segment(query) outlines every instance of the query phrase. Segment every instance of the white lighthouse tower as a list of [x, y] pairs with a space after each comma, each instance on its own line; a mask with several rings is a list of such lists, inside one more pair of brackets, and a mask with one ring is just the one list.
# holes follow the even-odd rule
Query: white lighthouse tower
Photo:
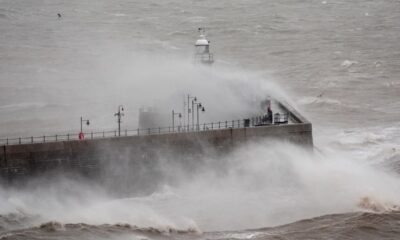
[[211, 64], [214, 62], [213, 55], [210, 51], [210, 41], [206, 39], [205, 30], [205, 28], [199, 28], [198, 30], [200, 34], [199, 39], [196, 41], [195, 46], [195, 63]]

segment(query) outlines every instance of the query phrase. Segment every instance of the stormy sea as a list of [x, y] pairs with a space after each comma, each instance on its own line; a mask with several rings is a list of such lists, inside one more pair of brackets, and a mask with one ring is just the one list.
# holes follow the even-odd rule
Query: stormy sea
[[[139, 109], [144, 106], [155, 106], [169, 118], [172, 109], [183, 110], [183, 96], [190, 94], [199, 98], [207, 110], [201, 115], [201, 122], [242, 119], [255, 110], [248, 103], [269, 95], [286, 100], [312, 123], [314, 147], [312, 151], [284, 141], [268, 140], [248, 143], [223, 156], [203, 157], [201, 166], [189, 172], [182, 166], [161, 164], [172, 156], [160, 156], [160, 173], [168, 177], [168, 181], [153, 183], [154, 179], [146, 178], [143, 185], [134, 189], [128, 187], [134, 183], [116, 179], [111, 190], [103, 183], [114, 179], [106, 175], [98, 181], [68, 176], [41, 176], [30, 179], [22, 186], [13, 186], [2, 180], [0, 187], [0, 239], [89, 239], [297, 239], [400, 239], [400, 0], [273, 0], [167, 0], [163, 1], [93, 0], [0, 0], [0, 139], [79, 132], [80, 117], [91, 120], [85, 131], [115, 130], [117, 126], [115, 114], [119, 105], [125, 106], [122, 129], [137, 129]], [[198, 27], [204, 27], [216, 62], [211, 66], [193, 64], [194, 44], [199, 35]], [[114, 152], [115, 162], [122, 161], [127, 153]]]

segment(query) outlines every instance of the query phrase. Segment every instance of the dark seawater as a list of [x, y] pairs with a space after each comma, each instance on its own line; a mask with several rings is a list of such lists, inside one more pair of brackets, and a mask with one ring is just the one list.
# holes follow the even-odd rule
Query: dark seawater
[[210, 232], [200, 233], [195, 230], [160, 229], [152, 228], [142, 228], [125, 224], [114, 224], [90, 225], [82, 223], [72, 224], [64, 224], [57, 222], [47, 222], [35, 227], [6, 232], [1, 234], [1, 239], [199, 239], [263, 239], [267, 240], [286, 239], [351, 239], [397, 239], [400, 232], [400, 212], [383, 213], [379, 214], [375, 213], [352, 213], [329, 215], [300, 221], [279, 227], [250, 230], [235, 232]]
[[[124, 104], [126, 111], [123, 128], [136, 129], [138, 109], [142, 106], [157, 105], [162, 109], [181, 108], [180, 94], [190, 92], [199, 96], [208, 109], [201, 121], [240, 118], [247, 113], [243, 101], [270, 94], [285, 98], [313, 122], [315, 150], [313, 155], [287, 143], [251, 144], [230, 155], [225, 176], [214, 175], [215, 166], [211, 162], [199, 174], [184, 180], [176, 169], [165, 169], [176, 181], [147, 196], [138, 196], [134, 193], [123, 198], [108, 195], [102, 187], [66, 179], [45, 185], [32, 181], [30, 189], [0, 188], [0, 239], [312, 239], [399, 239], [400, 167], [400, 2], [396, 0], [316, 0], [242, 1], [222, 0], [180, 1], [176, 0], [156, 1], [84, 1], [30, 0], [26, 1], [0, 0], [0, 138], [74, 132], [79, 128], [79, 117], [83, 115], [93, 122], [86, 130], [92, 131], [116, 128], [113, 112], [119, 104]], [[210, 69], [192, 65], [193, 44], [197, 36], [196, 28], [205, 26], [217, 61]]]

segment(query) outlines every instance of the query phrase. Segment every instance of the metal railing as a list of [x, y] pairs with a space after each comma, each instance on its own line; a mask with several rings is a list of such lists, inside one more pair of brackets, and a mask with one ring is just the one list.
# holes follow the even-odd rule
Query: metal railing
[[[183, 125], [172, 127], [171, 126], [167, 127], [149, 128], [145, 129], [123, 130], [119, 133], [117, 130], [107, 131], [84, 132], [84, 140], [91, 139], [97, 139], [119, 137], [137, 136], [157, 134], [195, 132], [223, 129], [234, 128], [253, 127], [272, 124], [272, 122], [265, 121], [265, 117], [255, 117], [247, 119], [224, 121], [191, 125]], [[79, 140], [79, 132], [73, 133], [61, 134], [37, 136], [26, 137], [10, 138], [0, 139], [0, 146], [7, 145], [29, 144], [38, 143], [53, 142], [66, 141]], [[287, 123], [287, 113], [282, 119], [286, 119], [286, 122], [279, 122], [282, 123]]]

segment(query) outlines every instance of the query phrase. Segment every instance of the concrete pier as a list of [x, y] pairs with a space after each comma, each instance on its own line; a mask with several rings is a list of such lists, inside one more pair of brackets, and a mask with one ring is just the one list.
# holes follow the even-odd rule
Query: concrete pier
[[[251, 141], [259, 141], [263, 139], [274, 139], [288, 141], [309, 148], [313, 147], [312, 128], [311, 123], [287, 105], [282, 105], [292, 119], [291, 124], [256, 126], [258, 127], [246, 127], [186, 132], [117, 137], [88, 140], [77, 140], [0, 146], [0, 177], [1, 181], [8, 183], [21, 179], [29, 178], [33, 176], [40, 176], [47, 172], [76, 173], [88, 176], [110, 173], [109, 169], [127, 168], [133, 168], [132, 173], [154, 162], [156, 158], [169, 156], [185, 165], [186, 159], [200, 158], [210, 153], [217, 154], [229, 152], [236, 147]], [[147, 178], [136, 173], [136, 182]]]
[[226, 150], [251, 140], [258, 140], [268, 138], [288, 141], [308, 147], [312, 147], [312, 128], [310, 123], [295, 124], [275, 125], [245, 128], [213, 130], [198, 132], [180, 133], [160, 134], [140, 136], [135, 136], [92, 140], [55, 142], [4, 146], [3, 145], [0, 153], [0, 173], [3, 178], [14, 178], [19, 176], [39, 174], [47, 170], [58, 169], [62, 169], [66, 171], [71, 170], [82, 172], [90, 172], [90, 169], [96, 168], [100, 160], [106, 158], [113, 158], [113, 156], [107, 156], [107, 149], [111, 152], [133, 152], [138, 156], [145, 155], [157, 149], [166, 149], [183, 154], [197, 153], [201, 147], [206, 145], [215, 149]]

